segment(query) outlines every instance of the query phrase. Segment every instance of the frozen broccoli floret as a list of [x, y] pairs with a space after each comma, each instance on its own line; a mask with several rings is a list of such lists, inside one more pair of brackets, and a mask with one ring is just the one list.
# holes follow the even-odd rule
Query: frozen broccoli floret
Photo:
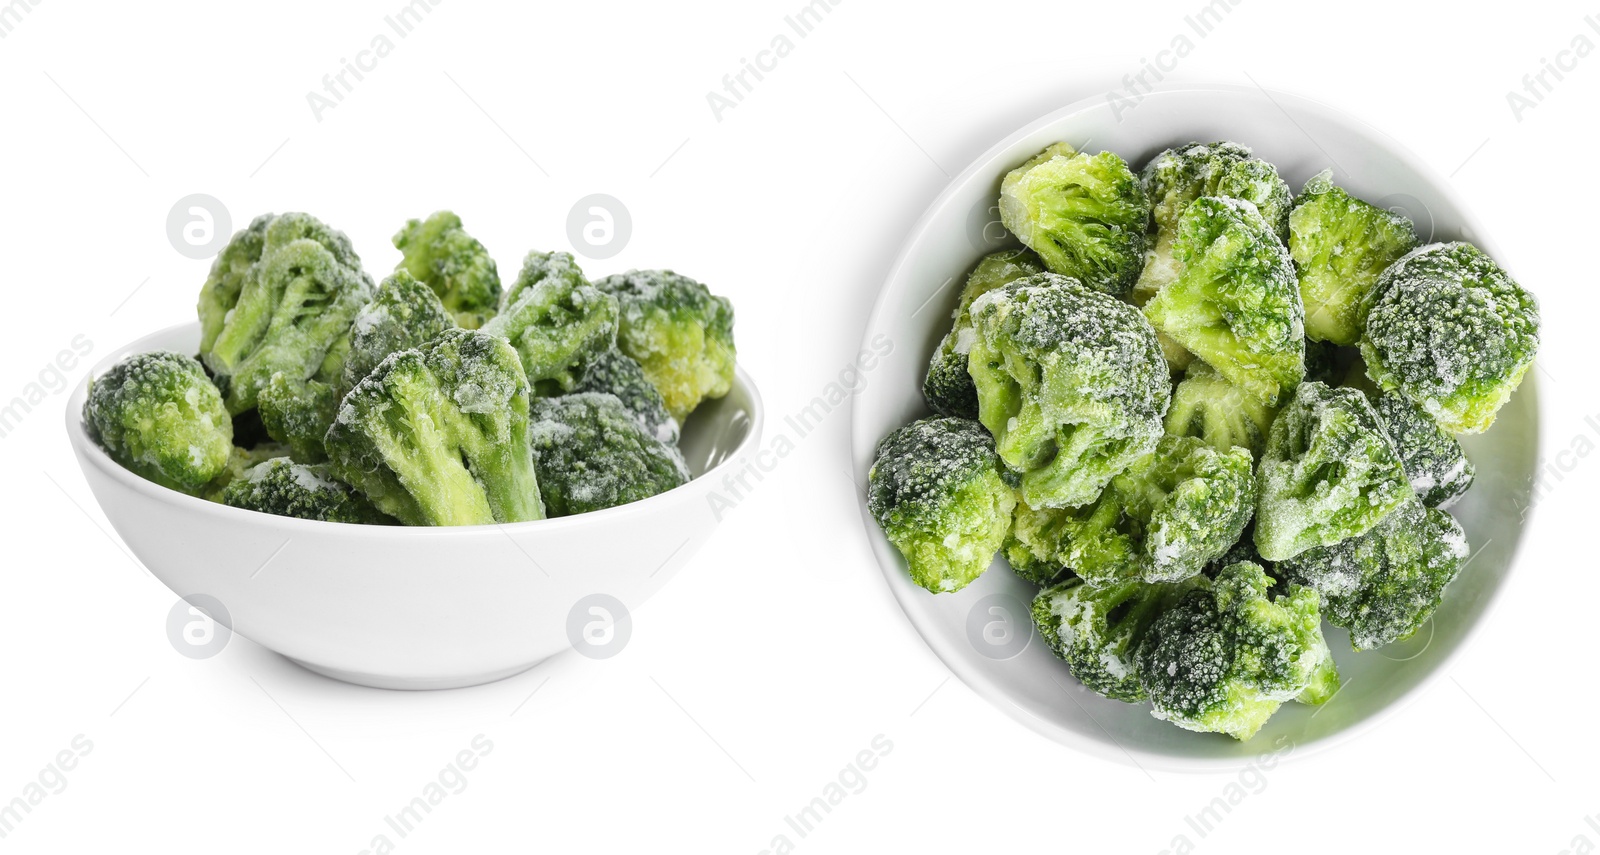
[[547, 397], [573, 391], [583, 365], [617, 344], [619, 301], [587, 282], [565, 253], [546, 253], [535, 251], [528, 253], [516, 282], [508, 292], [499, 314], [485, 325], [483, 331], [507, 340], [517, 350], [534, 393]]
[[1135, 579], [1147, 582], [1178, 581], [1195, 575], [1234, 544], [1254, 511], [1254, 491], [1251, 456], [1242, 447], [1219, 451], [1195, 438], [1164, 437], [1153, 452], [1136, 460], [1127, 470], [1113, 478], [1096, 500], [1077, 508], [1032, 510], [1033, 518], [1015, 527], [1026, 536], [1014, 539], [1029, 546], [1028, 554], [1071, 570], [1090, 584], [1104, 586]]
[[496, 265], [484, 246], [464, 230], [460, 218], [451, 211], [439, 211], [422, 220], [410, 219], [392, 239], [393, 244], [404, 255], [396, 270], [404, 270], [431, 288], [462, 328], [477, 329], [494, 316], [501, 303], [501, 285]]
[[1183, 264], [1172, 255], [1180, 219], [1192, 202], [1206, 196], [1226, 197], [1251, 202], [1281, 242], [1289, 237], [1288, 217], [1292, 193], [1271, 163], [1255, 158], [1249, 148], [1232, 142], [1200, 143], [1196, 142], [1164, 151], [1147, 163], [1140, 177], [1152, 205], [1150, 248], [1132, 299], [1141, 306], [1165, 285], [1177, 278]]
[[1485, 431], [1533, 362], [1539, 341], [1539, 313], [1536, 299], [1508, 276], [1491, 258], [1469, 243], [1434, 244], [1415, 250], [1385, 270], [1368, 296], [1367, 322], [1360, 347], [1372, 380], [1385, 391], [1398, 390], [1420, 404], [1446, 430], [1455, 434]]
[[550, 516], [557, 517], [590, 512], [645, 499], [686, 483], [691, 476], [679, 451], [647, 431], [615, 395], [591, 392], [534, 400], [531, 407], [530, 434], [541, 491]]
[[1396, 391], [1369, 396], [1389, 438], [1400, 458], [1406, 474], [1415, 493], [1427, 507], [1446, 508], [1468, 491], [1474, 480], [1475, 470], [1458, 441], [1440, 428], [1434, 420], [1418, 405]]
[[1061, 546], [1065, 539], [1062, 529], [1068, 516], [1057, 509], [1036, 509], [1019, 500], [1015, 504], [1011, 527], [1002, 545], [1002, 553], [1012, 570], [1020, 577], [1036, 585], [1045, 586], [1060, 582], [1075, 575], [1063, 560]]
[[1046, 273], [1017, 280], [978, 298], [970, 308], [975, 333], [969, 366], [979, 397], [980, 419], [996, 439], [999, 457], [1019, 476], [1022, 498], [1034, 508], [1075, 506], [1093, 500], [1112, 477], [1155, 447], [1169, 395], [1169, 375], [1153, 331], [1135, 307], [1062, 276]]
[[528, 434], [528, 384], [516, 352], [504, 340], [479, 331], [452, 329], [420, 348], [393, 353], [345, 396], [325, 440], [334, 475], [364, 492], [378, 509], [410, 525], [457, 525], [534, 520], [544, 517]]
[[203, 288], [199, 304], [202, 326], [201, 358], [212, 373], [231, 414], [239, 414], [256, 406], [259, 393], [279, 371], [293, 382], [315, 377], [332, 354], [336, 361], [356, 311], [369, 300], [374, 288], [345, 236], [304, 213], [260, 217], [246, 230], [236, 235], [219, 256]]
[[1303, 378], [1305, 346], [1302, 305], [1289, 255], [1253, 205], [1228, 197], [1202, 197], [1189, 204], [1176, 226], [1173, 256], [1181, 265], [1181, 272], [1145, 304], [1143, 311], [1153, 325], [1264, 405], [1273, 406]]
[[923, 395], [932, 410], [938, 414], [973, 419], [978, 419], [977, 393], [968, 370], [968, 359], [974, 336], [969, 312], [972, 302], [983, 294], [1021, 278], [1044, 272], [1044, 266], [1031, 251], [1011, 249], [990, 254], [981, 259], [968, 276], [961, 293], [952, 328], [944, 337], [932, 356], [923, 384]]
[[736, 354], [733, 334], [734, 312], [729, 300], [713, 295], [703, 284], [668, 270], [637, 270], [600, 279], [595, 286], [618, 299], [621, 311], [616, 339], [618, 348], [637, 361], [661, 394], [670, 413], [681, 423], [704, 399], [724, 397], [732, 387]]
[[1197, 583], [1154, 584], [1126, 581], [1102, 587], [1090, 586], [1077, 578], [1042, 590], [1033, 601], [1032, 617], [1042, 639], [1056, 656], [1064, 660], [1074, 676], [1087, 687], [1110, 699], [1134, 703], [1147, 698], [1138, 673], [1137, 651], [1146, 631], [1162, 611], [1195, 587]]
[[1119, 296], [1128, 295], [1144, 263], [1145, 231], [1151, 207], [1138, 178], [1121, 158], [1107, 151], [1094, 155], [1077, 152], [1066, 143], [1056, 143], [1005, 176], [998, 205], [1002, 224], [1037, 254], [1051, 272], [1075, 278], [1090, 288]]
[[1246, 562], [1224, 568], [1214, 581], [1197, 576], [1196, 587], [1158, 617], [1144, 633], [1138, 652], [1138, 675], [1158, 717], [1192, 731], [1225, 733], [1241, 741], [1251, 738], [1284, 701], [1293, 700], [1319, 704], [1335, 694], [1339, 682], [1332, 657], [1322, 633], [1317, 593], [1309, 588], [1291, 586], [1283, 597], [1269, 598], [1266, 591], [1274, 583], [1259, 566]]
[[917, 421], [891, 432], [879, 445], [869, 474], [868, 509], [887, 537], [905, 557], [912, 580], [934, 593], [958, 591], [985, 572], [1006, 537], [1015, 501], [1013, 490], [1002, 481], [992, 438], [979, 423], [958, 418], [940, 417]]
[[1204, 362], [1193, 362], [1173, 391], [1171, 404], [1165, 418], [1165, 430], [1168, 435], [1198, 437], [1214, 448], [1224, 451], [1234, 447], [1246, 448], [1255, 458], [1261, 454], [1278, 409], [1264, 404], [1227, 380]]
[[1331, 623], [1349, 629], [1353, 649], [1367, 650], [1410, 637], [1435, 613], [1446, 587], [1459, 574], [1469, 550], [1464, 531], [1446, 511], [1428, 508], [1413, 499], [1368, 532], [1330, 546], [1316, 547], [1278, 566], [1288, 580], [1316, 589], [1322, 595], [1323, 613]]
[[224, 470], [232, 450], [232, 422], [219, 393], [197, 360], [172, 351], [156, 351], [126, 357], [91, 382], [82, 417], [88, 436], [121, 465], [148, 480], [179, 491], [197, 495]]
[[660, 393], [645, 375], [641, 365], [615, 347], [598, 355], [584, 366], [573, 391], [605, 393], [615, 395], [649, 435], [666, 444], [675, 446], [679, 440], [680, 426], [667, 410]]
[[336, 414], [340, 399], [339, 390], [331, 383], [318, 378], [302, 381], [291, 380], [282, 372], [276, 372], [259, 392], [257, 405], [263, 426], [270, 437], [288, 448], [290, 456], [297, 462], [306, 464], [322, 462], [327, 458], [322, 441]]
[[1290, 214], [1289, 251], [1294, 260], [1305, 311], [1305, 327], [1308, 338], [1344, 345], [1356, 345], [1365, 322], [1364, 301], [1384, 269], [1418, 245], [1412, 222], [1407, 217], [1357, 199], [1332, 183], [1332, 171], [1323, 171], [1305, 185]]
[[346, 392], [360, 382], [390, 354], [418, 347], [457, 325], [455, 318], [432, 289], [402, 267], [382, 282], [372, 300], [357, 313], [352, 323], [349, 350], [343, 364], [340, 392]]
[[222, 471], [206, 486], [201, 496], [209, 501], [222, 502], [222, 493], [232, 482], [241, 478], [252, 468], [258, 464], [277, 457], [286, 457], [290, 454], [287, 446], [271, 441], [264, 441], [248, 448], [236, 446], [232, 448], [227, 462]]
[[1400, 460], [1368, 398], [1355, 388], [1332, 388], [1320, 382], [1303, 383], [1274, 422], [1259, 466], [1255, 542], [1263, 558], [1281, 562], [1316, 546], [1326, 546], [1363, 534], [1414, 495]]
[[375, 509], [364, 497], [348, 485], [335, 479], [325, 464], [313, 465], [298, 464], [285, 456], [259, 463], [222, 491], [221, 501], [229, 506], [288, 517], [343, 523], [380, 524], [394, 522]]

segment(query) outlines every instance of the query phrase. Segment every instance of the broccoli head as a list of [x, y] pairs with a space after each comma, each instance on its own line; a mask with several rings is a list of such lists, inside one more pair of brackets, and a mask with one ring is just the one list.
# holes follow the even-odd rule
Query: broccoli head
[[1004, 177], [998, 206], [1003, 225], [1039, 256], [1050, 271], [1077, 279], [1088, 287], [1117, 296], [1128, 295], [1144, 262], [1146, 225], [1151, 207], [1140, 182], [1123, 159], [1108, 151], [1093, 155], [1078, 152], [1065, 143], [1054, 144]]
[[1154, 584], [1125, 581], [1102, 587], [1090, 585], [1077, 578], [1041, 590], [1032, 603], [1032, 617], [1040, 635], [1054, 654], [1065, 661], [1075, 678], [1105, 698], [1134, 703], [1147, 698], [1138, 673], [1137, 651], [1144, 634], [1161, 613], [1198, 583]]
[[1153, 330], [1134, 306], [1062, 276], [1046, 273], [1023, 278], [978, 297], [970, 309], [975, 333], [968, 366], [978, 393], [980, 420], [996, 439], [999, 457], [1019, 476], [1022, 498], [1034, 508], [1077, 506], [1093, 500], [1112, 477], [1155, 447], [1169, 395], [1169, 375]]
[[227, 467], [232, 448], [233, 426], [220, 394], [196, 359], [171, 351], [157, 351], [127, 356], [91, 382], [82, 417], [88, 436], [121, 465], [148, 480], [196, 496]]
[[360, 382], [390, 354], [418, 347], [457, 325], [454, 317], [431, 288], [401, 267], [380, 284], [372, 300], [357, 313], [352, 323], [349, 350], [343, 363], [340, 392], [346, 392]]
[[1278, 566], [1284, 578], [1320, 592], [1325, 616], [1332, 623], [1350, 630], [1352, 648], [1367, 651], [1411, 636], [1435, 613], [1447, 585], [1459, 574], [1469, 550], [1464, 531], [1448, 513], [1411, 500], [1366, 533], [1329, 546], [1316, 547]]
[[1189, 204], [1177, 224], [1172, 253], [1182, 270], [1145, 304], [1143, 311], [1154, 326], [1264, 405], [1275, 406], [1305, 375], [1304, 313], [1289, 255], [1252, 203], [1224, 197], [1202, 197]]
[[239, 414], [255, 407], [260, 392], [279, 371], [293, 382], [315, 377], [331, 356], [337, 360], [355, 313], [370, 299], [373, 286], [345, 236], [303, 213], [259, 217], [249, 228], [235, 236], [214, 263], [198, 302], [202, 326], [201, 358], [212, 373], [231, 414]]
[[635, 360], [613, 347], [597, 356], [585, 365], [573, 391], [578, 393], [587, 392], [605, 393], [615, 396], [649, 435], [666, 444], [675, 446], [679, 440], [680, 426], [667, 410], [660, 393], [645, 375], [642, 368]]
[[283, 516], [332, 522], [378, 524], [394, 522], [374, 508], [363, 496], [344, 483], [334, 478], [325, 464], [315, 465], [298, 464], [285, 456], [262, 462], [228, 485], [221, 493], [221, 502], [230, 506]]
[[618, 397], [607, 393], [591, 392], [533, 400], [530, 417], [530, 435], [541, 492], [550, 516], [557, 517], [600, 510], [645, 499], [687, 483], [690, 474], [679, 450], [645, 429]]
[[1225, 451], [1235, 447], [1247, 449], [1254, 458], [1260, 456], [1278, 409], [1263, 404], [1223, 377], [1205, 362], [1193, 362], [1174, 389], [1170, 406], [1165, 417], [1166, 435], [1198, 437], [1214, 448]]
[[392, 238], [393, 245], [404, 255], [396, 270], [403, 270], [432, 289], [462, 328], [478, 329], [494, 315], [501, 302], [501, 285], [496, 265], [484, 246], [464, 230], [460, 218], [451, 211], [439, 211], [422, 220], [411, 219]]
[[586, 281], [566, 253], [529, 252], [515, 284], [507, 293], [499, 315], [483, 326], [484, 331], [509, 341], [519, 355], [535, 395], [557, 395], [574, 390], [582, 365], [615, 345], [618, 331], [618, 301]]
[[1253, 203], [1279, 241], [1288, 239], [1291, 192], [1272, 164], [1254, 157], [1250, 148], [1227, 141], [1205, 144], [1197, 142], [1166, 150], [1147, 163], [1140, 177], [1152, 206], [1150, 248], [1132, 298], [1140, 306], [1179, 274], [1181, 266], [1173, 255], [1180, 220], [1189, 205], [1199, 198], [1211, 196], [1237, 199]]
[[1401, 258], [1383, 272], [1367, 298], [1366, 325], [1360, 345], [1371, 379], [1385, 391], [1398, 390], [1421, 405], [1445, 430], [1457, 434], [1485, 431], [1533, 362], [1539, 341], [1539, 313], [1536, 299], [1508, 276], [1492, 259], [1471, 244], [1459, 242], [1422, 247]]
[[333, 474], [366, 494], [378, 509], [410, 525], [459, 525], [532, 520], [544, 517], [528, 434], [528, 384], [516, 352], [503, 340], [479, 331], [452, 329], [419, 348], [393, 353], [345, 396], [325, 440]]
[[1251, 738], [1284, 701], [1295, 699], [1320, 704], [1337, 691], [1337, 671], [1322, 632], [1316, 591], [1295, 585], [1275, 600], [1266, 593], [1274, 583], [1259, 566], [1244, 561], [1223, 569], [1214, 580], [1197, 576], [1194, 588], [1156, 618], [1143, 635], [1137, 655], [1139, 678], [1153, 705], [1154, 716], [1193, 731], [1225, 733], [1241, 741]]
[[1474, 480], [1475, 470], [1457, 439], [1441, 429], [1431, 416], [1413, 401], [1396, 392], [1368, 395], [1388, 437], [1400, 458], [1405, 472], [1415, 493], [1427, 507], [1445, 508], [1467, 492]]
[[289, 456], [299, 463], [318, 463], [327, 459], [322, 440], [336, 415], [341, 395], [333, 383], [317, 377], [306, 380], [293, 380], [282, 372], [276, 372], [259, 392], [257, 405], [262, 424], [269, 437], [287, 448]]
[[1258, 490], [1255, 542], [1262, 557], [1281, 562], [1316, 546], [1326, 546], [1363, 534], [1414, 495], [1400, 460], [1367, 396], [1353, 388], [1332, 388], [1320, 382], [1303, 383], [1274, 422], [1257, 474]]
[[736, 354], [733, 333], [734, 312], [729, 300], [714, 295], [703, 284], [668, 270], [643, 270], [609, 276], [595, 283], [598, 288], [619, 300], [621, 311], [616, 339], [618, 348], [637, 361], [661, 394], [671, 415], [681, 423], [704, 399], [724, 397], [732, 387]]
[[1015, 501], [1013, 490], [1002, 480], [992, 438], [978, 422], [948, 417], [919, 420], [892, 432], [879, 444], [869, 476], [868, 509], [886, 536], [905, 558], [913, 581], [934, 593], [958, 591], [983, 574], [1006, 538]]
[[1332, 183], [1330, 171], [1324, 171], [1308, 181], [1290, 213], [1289, 251], [1295, 263], [1301, 296], [1305, 307], [1305, 331], [1309, 338], [1341, 345], [1356, 345], [1365, 322], [1364, 307], [1366, 298], [1384, 269], [1418, 245], [1412, 222], [1406, 217], [1359, 200]]
[[932, 356], [923, 384], [923, 395], [930, 408], [940, 415], [955, 416], [974, 420], [978, 418], [977, 393], [967, 366], [974, 335], [969, 312], [972, 302], [984, 294], [1018, 279], [1045, 271], [1043, 265], [1032, 251], [1011, 249], [990, 254], [981, 259], [969, 275], [962, 290], [952, 329], [946, 334]]

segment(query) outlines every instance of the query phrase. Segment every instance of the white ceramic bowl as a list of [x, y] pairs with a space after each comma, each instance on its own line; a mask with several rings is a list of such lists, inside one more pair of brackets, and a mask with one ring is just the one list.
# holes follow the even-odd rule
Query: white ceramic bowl
[[[1320, 709], [1288, 703], [1251, 742], [1240, 743], [1224, 736], [1192, 733], [1152, 718], [1147, 707], [1106, 700], [1084, 690], [1034, 633], [1026, 609], [1036, 589], [1010, 573], [1002, 561], [961, 593], [934, 595], [911, 583], [901, 558], [867, 515], [869, 533], [885, 577], [906, 614], [937, 655], [969, 686], [1022, 723], [1060, 742], [1120, 761], [1161, 768], [1236, 768], [1248, 758], [1293, 742], [1297, 757], [1332, 744], [1373, 723], [1444, 672], [1484, 618], [1510, 575], [1529, 500], [1538, 442], [1535, 372], [1531, 372], [1490, 431], [1463, 442], [1478, 474], [1472, 491], [1452, 508], [1476, 550], [1431, 623], [1410, 641], [1360, 655], [1350, 651], [1346, 632], [1327, 627], [1345, 687]], [[1005, 138], [955, 178], [918, 222], [890, 273], [868, 324], [866, 340], [885, 335], [898, 344], [853, 406], [853, 464], [863, 484], [877, 442], [892, 429], [928, 413], [919, 392], [926, 361], [947, 327], [965, 273], [981, 255], [1007, 245], [994, 208], [1002, 176], [1050, 143], [1063, 140], [1091, 151], [1111, 150], [1137, 168], [1168, 146], [1194, 141], [1236, 140], [1277, 166], [1294, 191], [1323, 167], [1335, 167], [1337, 182], [1358, 196], [1412, 216], [1423, 240], [1469, 239], [1506, 264], [1442, 178], [1393, 140], [1352, 118], [1304, 98], [1237, 87], [1194, 87], [1155, 92], [1121, 115], [1100, 96], [1049, 114]]]
[[[66, 430], [88, 483], [107, 517], [126, 544], [155, 576], [181, 596], [206, 595], [223, 604], [232, 630], [319, 673], [349, 682], [385, 688], [426, 689], [473, 685], [511, 676], [570, 646], [569, 633], [609, 617], [620, 622], [614, 602], [631, 612], [662, 587], [707, 538], [717, 523], [708, 500], [720, 472], [759, 440], [763, 421], [760, 395], [741, 369], [728, 396], [697, 408], [683, 427], [681, 445], [695, 479], [676, 489], [632, 504], [572, 517], [502, 525], [426, 528], [351, 525], [278, 517], [204, 501], [146, 481], [110, 459], [84, 432], [81, 417], [88, 379], [77, 388], [67, 406]], [[200, 336], [197, 322], [143, 337], [102, 360], [89, 375], [97, 376], [126, 355], [162, 348], [194, 353]], [[600, 603], [603, 613], [588, 611], [594, 594], [616, 598]]]

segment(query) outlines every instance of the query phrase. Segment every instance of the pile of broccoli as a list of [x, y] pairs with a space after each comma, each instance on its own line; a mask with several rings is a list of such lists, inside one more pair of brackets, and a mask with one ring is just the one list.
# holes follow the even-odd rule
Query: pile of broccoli
[[1162, 151], [1137, 174], [1118, 155], [1053, 144], [1003, 177], [999, 205], [1003, 223], [1022, 245], [980, 258], [969, 274], [949, 327], [931, 357], [921, 391], [933, 417], [913, 421], [882, 440], [869, 476], [868, 508], [918, 584], [935, 593], [957, 592], [986, 572], [998, 552], [1018, 576], [1040, 587], [1032, 612], [1040, 636], [1080, 682], [1109, 699], [1150, 703], [1155, 716], [1187, 729], [1250, 739], [1286, 700], [1320, 705], [1339, 691], [1339, 676], [1323, 632], [1323, 621], [1347, 630], [1353, 650], [1369, 650], [1409, 637], [1430, 620], [1469, 555], [1466, 534], [1445, 509], [1472, 485], [1474, 470], [1456, 437], [1486, 430], [1535, 359], [1539, 324], [1536, 300], [1478, 248], [1463, 242], [1419, 246], [1411, 221], [1353, 196], [1323, 172], [1294, 195], [1275, 167], [1235, 142], [1196, 143]]
[[494, 260], [454, 214], [445, 211], [407, 223], [392, 239], [402, 258], [388, 277], [375, 286], [346, 235], [305, 214], [263, 215], [235, 235], [214, 261], [198, 301], [202, 338], [198, 356], [166, 351], [130, 355], [92, 381], [82, 417], [90, 438], [127, 469], [166, 487], [234, 507], [311, 520], [361, 524], [462, 525], [513, 522], [584, 513], [638, 501], [682, 485], [692, 476], [678, 445], [681, 423], [704, 400], [724, 396], [731, 389], [735, 360], [732, 305], [694, 280], [669, 271], [635, 271], [590, 283], [570, 253], [530, 251], [515, 282], [503, 289]]

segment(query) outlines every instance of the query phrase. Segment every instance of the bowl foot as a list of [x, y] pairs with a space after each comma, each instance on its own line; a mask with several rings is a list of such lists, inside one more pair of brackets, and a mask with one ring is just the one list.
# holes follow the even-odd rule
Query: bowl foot
[[524, 672], [536, 666], [539, 662], [526, 663], [495, 671], [469, 675], [414, 678], [356, 672], [318, 665], [289, 657], [284, 658], [313, 673], [346, 683], [376, 688], [396, 690], [431, 690], [460, 688], [481, 685], [505, 679]]

